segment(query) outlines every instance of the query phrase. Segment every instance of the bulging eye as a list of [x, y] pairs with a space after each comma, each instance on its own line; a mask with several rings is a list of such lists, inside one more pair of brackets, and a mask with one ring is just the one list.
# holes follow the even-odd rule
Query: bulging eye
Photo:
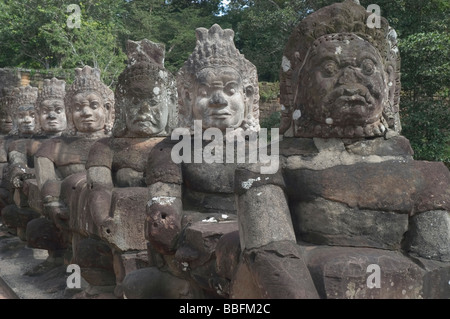
[[92, 109], [97, 109], [99, 107], [99, 103], [97, 102], [92, 102], [90, 105]]
[[322, 74], [326, 77], [331, 77], [335, 75], [338, 71], [339, 68], [337, 63], [335, 61], [331, 60], [326, 60], [322, 65]]
[[230, 96], [234, 95], [237, 91], [237, 84], [235, 83], [230, 83], [226, 85], [224, 89], [224, 93]]
[[364, 74], [368, 75], [372, 75], [375, 71], [375, 63], [370, 59], [366, 59], [362, 62], [362, 66], [361, 67]]

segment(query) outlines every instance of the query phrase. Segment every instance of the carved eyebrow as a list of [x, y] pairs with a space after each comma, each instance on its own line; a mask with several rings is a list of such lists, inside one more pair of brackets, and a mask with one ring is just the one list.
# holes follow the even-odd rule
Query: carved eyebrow
[[375, 65], [378, 65], [378, 62], [376, 61], [376, 57], [372, 54], [365, 52], [364, 52], [358, 57], [358, 61], [361, 62], [366, 59], [369, 59], [373, 61]]
[[237, 86], [240, 84], [236, 81], [232, 80], [233, 81], [229, 81], [225, 83], [225, 86], [232, 85], [236, 85]]

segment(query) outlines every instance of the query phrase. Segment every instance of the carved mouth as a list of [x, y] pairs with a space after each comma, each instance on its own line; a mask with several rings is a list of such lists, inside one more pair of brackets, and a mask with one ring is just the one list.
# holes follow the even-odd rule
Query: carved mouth
[[212, 112], [210, 116], [215, 119], [225, 119], [231, 116], [232, 115], [230, 111], [224, 110], [220, 111], [218, 111]]

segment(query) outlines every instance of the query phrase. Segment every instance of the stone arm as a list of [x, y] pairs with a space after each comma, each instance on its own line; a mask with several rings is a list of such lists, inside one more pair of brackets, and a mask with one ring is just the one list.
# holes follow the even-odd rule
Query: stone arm
[[181, 225], [182, 213], [182, 177], [181, 164], [174, 163], [171, 158], [171, 152], [173, 144], [169, 140], [164, 140], [155, 146], [150, 153], [146, 167], [145, 175], [148, 188], [148, 200], [146, 208], [145, 233], [145, 237], [156, 251], [164, 255], [169, 254], [173, 254], [176, 249], [178, 239], [182, 229]]
[[9, 185], [14, 188], [20, 188], [23, 184], [23, 180], [27, 179], [34, 178], [34, 170], [28, 167], [27, 162], [27, 155], [21, 152], [13, 150], [8, 153], [8, 160], [9, 164], [7, 168], [7, 172], [6, 174]]
[[88, 190], [87, 203], [94, 225], [99, 229], [110, 216], [112, 196], [112, 191], [114, 187], [111, 170], [109, 167], [101, 166], [92, 166], [87, 169], [87, 184]]
[[[239, 232], [242, 254], [234, 282], [233, 293], [233, 298], [244, 298], [250, 296], [258, 298], [319, 298], [302, 254], [297, 244], [285, 190], [284, 181], [280, 171], [275, 174], [265, 175], [256, 173], [246, 169], [237, 169], [235, 173], [235, 192], [239, 225]], [[249, 288], [248, 281], [249, 272], [253, 281]], [[247, 281], [247, 285], [242, 283]]]
[[34, 158], [34, 164], [37, 184], [44, 209], [43, 214], [52, 218], [56, 217], [64, 219], [68, 219], [68, 213], [63, 202], [60, 199], [62, 182], [56, 172], [55, 165], [53, 161], [46, 157], [36, 156]]

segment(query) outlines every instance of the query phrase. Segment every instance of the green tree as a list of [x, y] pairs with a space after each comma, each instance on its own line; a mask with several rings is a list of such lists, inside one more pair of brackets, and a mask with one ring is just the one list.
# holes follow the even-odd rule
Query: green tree
[[67, 7], [74, 1], [68, 0], [20, 0], [12, 1], [2, 0], [0, 4], [0, 18], [3, 22], [0, 28], [0, 66], [16, 66], [35, 69], [66, 69], [70, 70], [69, 74], [73, 74], [72, 68], [88, 65], [101, 68], [103, 80], [110, 85], [114, 85], [115, 80], [124, 67], [125, 54], [123, 52], [117, 35], [123, 27], [122, 22], [124, 12], [124, 0], [109, 0], [101, 1], [87, 0], [79, 4], [81, 11], [81, 28], [68, 28], [67, 19], [72, 12], [67, 12]]
[[222, 19], [216, 15], [221, 11], [220, 1], [189, 1], [175, 0], [171, 1], [155, 0], [132, 0], [127, 3], [127, 14], [125, 20], [128, 32], [123, 38], [124, 42], [128, 39], [135, 40], [139, 40], [146, 38], [152, 41], [165, 44], [166, 48], [166, 68], [175, 73], [179, 70], [192, 52], [196, 43], [195, 29], [199, 27], [209, 28], [215, 23], [217, 23]]

